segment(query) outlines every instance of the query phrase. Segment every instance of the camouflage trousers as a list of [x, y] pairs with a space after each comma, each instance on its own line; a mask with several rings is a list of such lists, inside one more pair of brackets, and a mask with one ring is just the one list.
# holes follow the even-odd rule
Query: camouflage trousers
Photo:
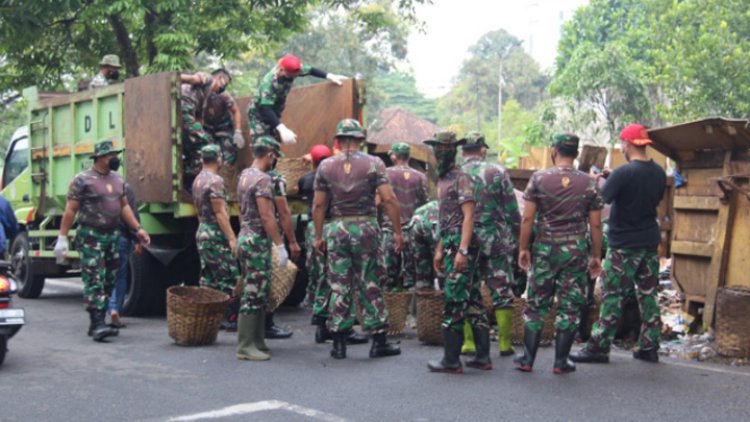
[[638, 346], [644, 349], [658, 348], [661, 328], [660, 310], [657, 297], [658, 277], [659, 266], [657, 248], [622, 249], [609, 249], [603, 266], [602, 287], [602, 300], [598, 322], [593, 325], [591, 337], [587, 346], [590, 350], [600, 352], [608, 352], [611, 344], [616, 335], [618, 322], [622, 314], [623, 302], [634, 288], [640, 309], [642, 322]]
[[326, 244], [328, 256], [327, 274], [331, 285], [330, 314], [327, 327], [333, 332], [345, 332], [352, 328], [355, 321], [353, 299], [355, 292], [359, 295], [364, 315], [363, 328], [374, 334], [386, 333], [387, 329], [387, 312], [381, 286], [381, 268], [377, 260], [381, 253], [379, 242], [380, 236], [378, 224], [375, 218], [370, 221], [350, 221], [343, 219], [336, 219], [327, 225]]
[[446, 276], [444, 291], [444, 313], [442, 327], [462, 332], [465, 320], [474, 327], [489, 329], [489, 323], [482, 302], [479, 281], [474, 277], [476, 269], [476, 251], [472, 249], [468, 258], [469, 262], [466, 270], [462, 272], [455, 272], [454, 261], [460, 245], [460, 233], [452, 233], [443, 236], [444, 263], [444, 269]]
[[183, 171], [186, 175], [195, 176], [201, 171], [201, 163], [200, 150], [211, 142], [211, 138], [204, 130], [202, 123], [195, 118], [195, 110], [194, 105], [187, 102], [183, 102], [182, 107], [183, 129], [182, 133], [183, 139]]
[[249, 130], [251, 137], [251, 144], [254, 144], [255, 140], [262, 136], [267, 136], [277, 140], [277, 141], [281, 142], [278, 135], [276, 130], [272, 127], [266, 123], [261, 120], [254, 112], [252, 107], [248, 112], [248, 120]]
[[230, 165], [234, 165], [237, 160], [238, 149], [234, 143], [234, 126], [230, 120], [217, 125], [204, 125], [204, 130], [211, 138], [213, 144], [220, 146], [222, 153], [223, 163]]
[[[315, 231], [315, 227], [312, 221], [307, 224], [305, 236], [306, 260], [306, 266], [308, 274], [308, 284], [307, 288], [308, 296], [312, 297], [313, 309], [313, 316], [317, 316], [324, 319], [328, 319], [329, 315], [329, 305], [331, 293], [331, 288], [326, 273], [326, 267], [327, 259], [326, 255], [322, 256], [318, 256], [314, 251]], [[327, 224], [324, 224], [323, 229], [324, 233], [323, 238], [326, 240]]]
[[382, 253], [380, 257], [380, 264], [382, 267], [383, 278], [381, 286], [385, 291], [390, 291], [401, 286], [402, 262], [402, 257], [400, 253], [396, 252], [395, 238], [392, 228], [381, 228], [380, 242], [380, 246]]
[[543, 322], [551, 308], [556, 295], [558, 299], [558, 305], [555, 326], [558, 330], [569, 331], [576, 330], [580, 322], [580, 311], [585, 303], [585, 290], [588, 278], [587, 270], [589, 254], [586, 239], [582, 240], [554, 243], [536, 240], [532, 247], [532, 265], [528, 282], [527, 305], [524, 311], [524, 318], [527, 329], [538, 331], [543, 328]]
[[240, 304], [240, 312], [244, 315], [254, 315], [267, 306], [271, 283], [272, 259], [272, 242], [265, 234], [243, 229], [240, 233], [238, 241], [238, 255], [242, 269], [242, 281], [243, 291]]
[[410, 273], [409, 278], [415, 282], [416, 289], [433, 288], [435, 273], [433, 266], [434, 252], [436, 247], [435, 240], [430, 234], [424, 234], [416, 230], [412, 230], [409, 234], [409, 240], [410, 246], [409, 253], [411, 256], [410, 260], [405, 267], [405, 273]]
[[492, 299], [494, 309], [512, 309], [513, 303], [515, 297], [513, 291], [514, 282], [513, 273], [513, 261], [512, 252], [504, 254], [497, 254], [489, 255], [480, 254], [477, 262], [476, 273], [476, 278], [478, 282], [485, 281], [489, 289]]
[[229, 243], [224, 233], [217, 224], [209, 224], [201, 223], [196, 234], [196, 242], [200, 260], [201, 271], [200, 274], [200, 285], [224, 292], [232, 296], [234, 287], [239, 277], [239, 270], [236, 258], [232, 255]]
[[75, 238], [75, 245], [79, 253], [82, 273], [84, 305], [87, 310], [97, 310], [106, 311], [108, 307], [108, 300], [114, 286], [120, 261], [119, 250], [119, 230], [107, 231], [89, 227], [78, 227]]

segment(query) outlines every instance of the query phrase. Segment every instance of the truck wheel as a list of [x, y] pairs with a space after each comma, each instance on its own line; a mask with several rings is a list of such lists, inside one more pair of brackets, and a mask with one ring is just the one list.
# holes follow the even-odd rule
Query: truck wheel
[[7, 339], [4, 335], [0, 335], [0, 364], [1, 366], [3, 362], [7, 351]]
[[282, 304], [282, 305], [296, 307], [305, 299], [308, 280], [308, 275], [305, 263], [305, 259], [304, 250], [298, 262], [294, 263], [298, 265], [298, 270], [292, 289]]
[[23, 298], [38, 298], [41, 294], [44, 287], [45, 279], [44, 274], [34, 275], [34, 268], [31, 257], [29, 257], [29, 251], [30, 247], [27, 233], [23, 232], [17, 235], [12, 244], [11, 249], [11, 262], [14, 276], [19, 285], [18, 295]]
[[148, 252], [144, 251], [142, 255], [131, 254], [130, 261], [130, 276], [123, 304], [123, 314], [130, 316], [154, 315], [163, 314], [165, 309], [165, 288], [163, 282], [166, 271], [164, 267], [153, 257]]

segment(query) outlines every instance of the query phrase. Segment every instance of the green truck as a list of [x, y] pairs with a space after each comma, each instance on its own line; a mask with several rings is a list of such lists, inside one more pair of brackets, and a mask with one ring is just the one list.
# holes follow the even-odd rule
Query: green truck
[[[125, 314], [138, 315], [164, 312], [166, 287], [180, 283], [198, 284], [199, 262], [194, 239], [197, 224], [192, 199], [182, 185], [182, 146], [179, 74], [168, 72], [128, 79], [123, 83], [97, 89], [67, 94], [41, 94], [33, 87], [22, 91], [28, 105], [28, 121], [26, 126], [17, 130], [8, 147], [2, 177], [2, 193], [12, 205], [23, 231], [11, 242], [9, 252], [14, 272], [19, 282], [19, 296], [36, 299], [42, 292], [46, 278], [70, 276], [78, 268], [77, 255], [73, 250], [68, 260], [61, 265], [56, 262], [53, 251], [65, 205], [68, 186], [75, 174], [91, 165], [90, 155], [96, 142], [109, 139], [125, 149], [121, 174], [134, 190], [138, 199], [142, 225], [151, 234], [152, 244], [142, 256], [130, 256], [131, 275], [124, 304]], [[316, 143], [331, 144], [337, 121], [344, 118], [360, 118], [363, 105], [360, 85], [353, 79], [340, 88], [328, 83], [295, 88], [290, 95], [283, 118], [298, 135], [299, 143], [283, 147], [290, 163], [301, 162], [301, 157]], [[234, 167], [222, 169], [230, 199], [235, 228], [237, 211], [234, 196], [237, 174], [251, 163], [250, 151], [245, 147]], [[302, 236], [305, 216], [296, 215], [297, 233]], [[237, 98], [238, 105], [245, 111], [251, 97]], [[243, 132], [248, 140], [247, 121], [243, 121]]]

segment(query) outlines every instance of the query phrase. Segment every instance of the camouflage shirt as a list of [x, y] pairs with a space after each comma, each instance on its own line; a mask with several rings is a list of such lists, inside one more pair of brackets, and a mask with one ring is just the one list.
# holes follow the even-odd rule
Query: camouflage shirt
[[410, 231], [414, 237], [418, 236], [429, 240], [431, 245], [435, 245], [439, 237], [439, 209], [437, 201], [431, 201], [416, 209], [409, 223]]
[[581, 171], [571, 168], [561, 168], [555, 167], [535, 172], [530, 179], [524, 195], [525, 200], [535, 203], [537, 207], [536, 223], [540, 234], [549, 236], [584, 235], [588, 230], [588, 216], [590, 211], [602, 209], [603, 203], [594, 179]]
[[206, 100], [205, 109], [203, 115], [205, 124], [210, 126], [233, 125], [234, 121], [232, 112], [231, 110], [235, 103], [234, 99], [229, 93], [225, 92], [218, 94], [213, 92], [208, 95]]
[[257, 205], [257, 198], [266, 198], [273, 201], [273, 189], [271, 177], [267, 174], [256, 168], [251, 167], [242, 171], [238, 185], [238, 201], [240, 209], [241, 227], [241, 233], [250, 230], [261, 233], [265, 233], [265, 231]]
[[83, 226], [106, 230], [117, 229], [122, 211], [122, 199], [125, 195], [123, 181], [119, 174], [111, 171], [105, 175], [97, 172], [93, 169], [89, 169], [77, 174], [69, 186], [67, 199], [79, 201], [78, 220], [79, 224]]
[[461, 205], [467, 202], [475, 202], [475, 196], [473, 183], [470, 176], [460, 169], [456, 167], [449, 171], [439, 179], [438, 184], [439, 222], [441, 237], [450, 233], [460, 232], [463, 221], [463, 213], [461, 209]]
[[277, 170], [273, 169], [266, 173], [271, 177], [273, 185], [273, 195], [276, 197], [282, 196], [287, 197], [287, 187], [285, 178]]
[[201, 74], [205, 81], [203, 85], [183, 84], [181, 87], [182, 101], [188, 103], [193, 106], [193, 110], [195, 110], [195, 115], [196, 119], [202, 122], [204, 121], [204, 116], [207, 100], [212, 93], [211, 90], [211, 85], [213, 81], [213, 78], [210, 74], [202, 73]]
[[376, 216], [375, 194], [378, 187], [389, 182], [386, 173], [384, 164], [380, 158], [374, 157], [358, 151], [352, 151], [338, 154], [322, 161], [318, 169], [314, 184], [314, 190], [325, 192], [331, 200], [331, 217], [352, 216]]
[[[394, 166], [386, 169], [387, 175], [400, 206], [400, 221], [402, 225], [408, 224], [416, 209], [425, 203], [429, 200], [429, 194], [427, 188], [427, 179], [424, 174], [407, 166]], [[381, 222], [384, 227], [391, 227], [392, 223], [388, 217], [385, 215]]]
[[193, 183], [192, 190], [196, 210], [200, 223], [209, 224], [217, 224], [216, 216], [213, 210], [212, 199], [221, 199], [226, 201], [226, 193], [223, 178], [217, 174], [204, 170], [199, 173]]
[[[278, 116], [281, 115], [285, 107], [287, 97], [292, 87], [294, 80], [293, 78], [277, 77], [278, 65], [275, 65], [263, 78], [255, 94], [248, 110], [248, 114], [255, 114], [258, 107], [264, 105], [271, 106]], [[308, 65], [303, 64], [299, 76], [306, 76], [310, 74], [312, 67]]]
[[518, 238], [520, 230], [520, 216], [518, 204], [512, 183], [505, 169], [498, 164], [488, 163], [480, 158], [471, 157], [462, 164], [463, 171], [470, 175], [475, 184], [476, 196], [476, 204], [474, 220], [475, 231], [484, 250], [486, 246], [489, 253], [501, 253], [506, 252], [513, 247]]

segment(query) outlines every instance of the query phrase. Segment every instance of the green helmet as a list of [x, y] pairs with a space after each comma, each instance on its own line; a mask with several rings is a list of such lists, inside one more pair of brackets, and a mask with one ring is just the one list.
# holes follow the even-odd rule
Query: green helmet
[[364, 129], [363, 129], [358, 121], [354, 119], [344, 119], [338, 123], [336, 137], [348, 137], [362, 139], [366, 138], [366, 134]]
[[279, 157], [283, 157], [286, 155], [281, 151], [281, 147], [278, 141], [273, 138], [266, 136], [262, 136], [254, 141], [253, 146], [262, 146], [274, 150]]
[[200, 150], [201, 158], [204, 159], [210, 159], [217, 160], [221, 155], [221, 148], [217, 145], [211, 144], [205, 146]]
[[397, 155], [409, 155], [410, 153], [410, 146], [407, 144], [403, 142], [400, 142], [393, 144], [390, 149], [389, 152]]

